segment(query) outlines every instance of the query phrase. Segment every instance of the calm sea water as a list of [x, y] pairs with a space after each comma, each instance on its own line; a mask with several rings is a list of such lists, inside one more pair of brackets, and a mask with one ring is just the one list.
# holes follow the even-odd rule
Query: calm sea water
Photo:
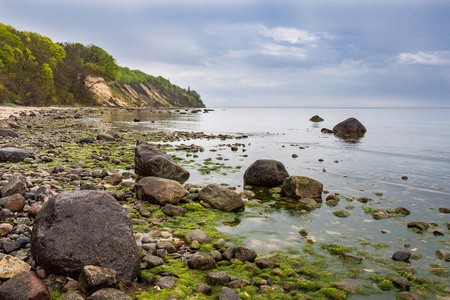
[[[216, 108], [212, 112], [195, 114], [188, 111], [184, 115], [173, 111], [117, 111], [99, 116], [113, 127], [146, 132], [166, 130], [171, 131], [191, 131], [217, 134], [248, 135], [247, 139], [233, 140], [192, 140], [173, 143], [196, 144], [204, 147], [205, 151], [198, 154], [198, 158], [186, 157], [186, 152], [173, 153], [186, 158], [185, 165], [191, 173], [188, 183], [198, 184], [217, 183], [237, 187], [238, 192], [243, 189], [243, 175], [247, 167], [257, 159], [275, 159], [284, 163], [290, 175], [304, 175], [323, 182], [325, 189], [343, 196], [357, 198], [365, 196], [375, 200], [367, 204], [343, 201], [336, 207], [323, 206], [307, 214], [281, 209], [263, 215], [254, 208], [248, 208], [235, 222], [236, 226], [222, 226], [218, 229], [239, 238], [250, 247], [262, 253], [278, 250], [295, 252], [307, 243], [298, 234], [298, 228], [307, 228], [319, 243], [338, 243], [363, 249], [377, 258], [389, 260], [393, 252], [404, 248], [404, 244], [410, 244], [409, 250], [421, 254], [422, 258], [414, 262], [414, 267], [425, 276], [432, 276], [427, 272], [431, 263], [445, 264], [434, 255], [436, 249], [450, 249], [448, 237], [449, 232], [443, 223], [450, 221], [450, 216], [438, 212], [438, 207], [450, 207], [450, 109], [404, 108], [399, 109], [389, 108], [357, 109], [347, 108]], [[356, 117], [367, 129], [367, 133], [357, 141], [348, 142], [332, 135], [321, 133], [321, 127], [330, 128], [349, 117]], [[371, 215], [364, 213], [363, 207], [393, 209], [402, 205], [412, 211], [409, 217], [374, 220]], [[445, 237], [435, 237], [430, 230], [420, 235], [406, 228], [406, 222], [421, 221], [438, 223], [436, 227], [444, 233]], [[212, 158], [214, 162], [223, 164], [224, 168], [203, 176], [198, 170], [206, 158]], [[352, 215], [348, 218], [337, 218], [331, 212], [350, 206], [355, 206], [347, 209]], [[383, 249], [361, 245], [365, 241], [371, 243], [384, 243], [390, 247]], [[320, 123], [313, 123], [308, 120], [316, 113], [325, 120]], [[231, 151], [229, 144], [240, 143], [239, 151]], [[380, 229], [388, 230], [389, 234], [381, 234]], [[139, 118], [141, 123], [132, 122], [134, 118]], [[401, 176], [408, 176], [408, 180], [402, 180]]]

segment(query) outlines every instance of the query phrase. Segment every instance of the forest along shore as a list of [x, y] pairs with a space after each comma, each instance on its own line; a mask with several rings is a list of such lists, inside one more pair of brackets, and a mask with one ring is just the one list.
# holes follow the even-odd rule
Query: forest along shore
[[[26, 111], [21, 106], [20, 111], [4, 109], [8, 117], [0, 121], [0, 126], [5, 134], [0, 139], [0, 156], [1, 192], [0, 231], [2, 248], [0, 254], [0, 296], [6, 298], [22, 290], [30, 298], [39, 294], [42, 299], [69, 299], [83, 299], [94, 296], [118, 299], [157, 299], [222, 297], [229, 299], [312, 299], [381, 298], [420, 299], [419, 296], [445, 299], [450, 293], [449, 288], [439, 280], [415, 276], [415, 271], [407, 261], [410, 255], [401, 250], [393, 261], [380, 261], [380, 270], [365, 270], [363, 253], [338, 244], [330, 244], [323, 247], [330, 255], [318, 255], [312, 246], [304, 247], [302, 254], [290, 256], [283, 253], [274, 253], [266, 257], [215, 230], [223, 221], [233, 219], [251, 202], [245, 201], [233, 190], [215, 185], [202, 186], [194, 184], [181, 185], [178, 181], [149, 177], [137, 181], [139, 173], [143, 170], [142, 161], [135, 161], [135, 154], [141, 159], [149, 151], [163, 157], [173, 149], [166, 142], [180, 138], [198, 137], [196, 133], [141, 133], [128, 130], [110, 131], [105, 123], [82, 119], [101, 112], [95, 109], [30, 109]], [[187, 177], [182, 167], [169, 158], [171, 172], [178, 174], [182, 183]], [[435, 273], [445, 279], [448, 273], [444, 267], [434, 266]], [[443, 265], [449, 258], [449, 251], [441, 250]], [[207, 136], [223, 140], [236, 138], [228, 135]], [[228, 202], [215, 202], [225, 198]], [[307, 237], [308, 232], [299, 232]]]

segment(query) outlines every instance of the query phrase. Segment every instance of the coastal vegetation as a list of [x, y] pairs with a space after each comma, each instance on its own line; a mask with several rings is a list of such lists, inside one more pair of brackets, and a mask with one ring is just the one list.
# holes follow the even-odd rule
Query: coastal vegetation
[[[85, 45], [78, 43], [55, 43], [50, 38], [33, 32], [19, 31], [8, 25], [0, 24], [0, 104], [11, 104], [33, 106], [138, 106], [195, 107], [205, 107], [199, 95], [195, 90], [180, 88], [161, 76], [155, 77], [141, 71], [119, 66], [113, 56], [100, 47], [93, 45]], [[98, 80], [93, 82], [91, 78], [100, 78], [110, 91], [106, 99], [99, 96], [93, 87]], [[138, 99], [133, 99], [127, 94], [125, 85], [129, 85], [138, 93], [144, 95]]]

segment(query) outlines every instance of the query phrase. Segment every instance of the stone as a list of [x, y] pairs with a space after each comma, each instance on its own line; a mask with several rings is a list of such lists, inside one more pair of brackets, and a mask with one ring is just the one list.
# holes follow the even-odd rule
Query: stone
[[363, 124], [359, 122], [356, 118], [349, 118], [334, 126], [333, 131], [333, 133], [337, 136], [347, 138], [353, 138], [362, 137], [366, 132], [367, 131]]
[[223, 256], [222, 255], [219, 251], [213, 250], [215, 251], [212, 251], [208, 254], [212, 257], [213, 257], [216, 262], [222, 260]]
[[401, 291], [403, 292], [398, 293], [396, 297], [396, 299], [403, 300], [420, 300], [420, 297], [411, 293], [405, 291]]
[[131, 222], [129, 215], [113, 197], [106, 192], [100, 191], [65, 191], [47, 201], [35, 219], [31, 239], [31, 248], [33, 256], [36, 262], [50, 273], [77, 278], [84, 265], [92, 265], [114, 269], [118, 274], [118, 280], [127, 285], [138, 276], [140, 268], [140, 253], [134, 240]]
[[350, 214], [348, 211], [344, 210], [339, 210], [334, 212], [333, 211], [333, 215], [337, 216], [335, 217], [345, 218], [351, 215]]
[[106, 141], [113, 141], [116, 139], [113, 136], [105, 133], [99, 133], [96, 138], [97, 140]]
[[411, 282], [407, 279], [403, 277], [399, 277], [401, 278], [396, 278], [392, 279], [394, 286], [401, 290], [409, 290], [411, 286]]
[[240, 300], [241, 298], [239, 296], [238, 292], [233, 290], [230, 288], [226, 287], [222, 287], [222, 289], [221, 293], [219, 297], [219, 300]]
[[181, 183], [185, 182], [189, 177], [189, 172], [179, 165], [175, 163], [172, 157], [171, 157], [163, 151], [148, 144], [143, 144], [137, 146], [135, 150], [135, 156], [134, 160], [135, 164], [135, 172], [140, 176], [149, 176], [160, 177], [175, 180]]
[[323, 189], [323, 184], [313, 179], [307, 177], [301, 176], [290, 176], [285, 179], [282, 185], [281, 193], [287, 197], [296, 199], [301, 198], [321, 198], [322, 193]]
[[450, 261], [450, 251], [442, 249], [438, 249], [437, 251], [436, 249], [436, 255], [440, 258], [444, 259], [446, 261]]
[[442, 213], [449, 214], [450, 212], [450, 207], [441, 207], [440, 209], [439, 207], [439, 212]]
[[1, 193], [2, 197], [7, 197], [16, 194], [24, 194], [27, 190], [26, 180], [20, 175], [16, 176], [14, 176], [11, 180], [7, 181], [9, 182], [1, 188]]
[[400, 214], [406, 216], [406, 215], [410, 215], [410, 211], [407, 208], [403, 207], [399, 207], [395, 209], [392, 211], [396, 214]]
[[229, 247], [223, 254], [223, 257], [228, 260], [230, 260], [234, 258], [240, 260], [244, 262], [245, 261], [253, 262], [258, 254], [256, 252], [243, 246], [231, 246], [233, 247]]
[[113, 288], [117, 287], [118, 282], [117, 277], [117, 272], [114, 270], [109, 268], [101, 267], [91, 265], [87, 265], [83, 267], [78, 279], [79, 287], [83, 294], [88, 295], [94, 292], [103, 288]]
[[306, 206], [308, 208], [312, 209], [321, 207], [321, 204], [317, 203], [317, 201], [313, 199], [309, 198], [302, 198], [304, 199], [299, 199], [297, 203], [301, 206]]
[[206, 295], [210, 295], [212, 294], [212, 290], [210, 286], [204, 283], [200, 283], [196, 285], [196, 289], [197, 291]]
[[324, 120], [324, 119], [317, 115], [315, 115], [309, 119], [309, 121], [314, 122], [323, 122]]
[[50, 294], [47, 288], [37, 276], [34, 272], [30, 271], [25, 271], [18, 274], [4, 283], [0, 287], [0, 299], [5, 300], [50, 300], [51, 298]]
[[164, 260], [160, 257], [152, 255], [147, 255], [143, 257], [142, 261], [147, 263], [147, 268], [151, 269], [152, 268], [162, 265], [164, 262]]
[[219, 250], [219, 249], [227, 247], [226, 246], [226, 241], [224, 239], [220, 239], [214, 243], [213, 246], [214, 248]]
[[213, 269], [217, 266], [215, 261], [214, 258], [207, 254], [203, 253], [196, 253], [188, 258], [188, 266], [190, 269], [207, 270]]
[[11, 129], [5, 128], [0, 128], [0, 136], [5, 137], [11, 137], [15, 138], [19, 137], [18, 133]]
[[364, 258], [360, 257], [347, 253], [344, 252], [342, 253], [341, 254], [344, 260], [352, 261], [357, 263], [361, 263], [363, 259]]
[[230, 276], [225, 272], [208, 272], [206, 276], [206, 281], [208, 285], [225, 285], [230, 282]]
[[280, 186], [285, 178], [289, 176], [288, 172], [286, 171], [285, 167], [281, 162], [274, 160], [263, 159], [256, 161], [249, 166], [245, 172], [244, 177], [244, 184], [252, 186], [273, 187]]
[[174, 289], [176, 283], [176, 279], [171, 276], [164, 276], [160, 278], [155, 282], [156, 283], [154, 284], [162, 289], [168, 288], [166, 289]]
[[167, 241], [158, 241], [160, 242], [156, 243], [156, 249], [163, 249], [169, 252], [170, 253], [176, 253], [177, 251], [176, 247], [171, 243]]
[[323, 133], [331, 134], [334, 133], [333, 130], [325, 128], [322, 128], [321, 131]]
[[342, 280], [342, 281], [337, 282], [334, 286], [339, 289], [343, 289], [351, 293], [356, 293], [359, 289], [359, 287], [357, 285], [347, 281]]
[[408, 261], [411, 255], [411, 253], [407, 251], [405, 251], [399, 250], [401, 251], [397, 251], [392, 255], [392, 259], [398, 261]]
[[422, 231], [428, 229], [429, 225], [428, 223], [421, 221], [417, 221], [415, 222], [409, 222], [407, 225], [408, 228], [414, 228], [418, 229]]
[[10, 196], [9, 197], [4, 206], [7, 210], [8, 209], [13, 212], [20, 212], [24, 208], [26, 201], [25, 203], [25, 198], [20, 194], [14, 194]]
[[0, 235], [1, 237], [5, 236], [9, 234], [13, 231], [13, 225], [8, 223], [1, 223], [0, 226]]
[[166, 204], [161, 210], [162, 212], [168, 216], [183, 216], [186, 212], [184, 208], [170, 204]]
[[13, 241], [9, 242], [6, 241], [2, 242], [2, 247], [5, 253], [8, 254], [15, 250], [19, 250], [21, 248], [21, 244], [17, 242]]
[[19, 259], [9, 255], [5, 255], [0, 261], [0, 279], [2, 280], [9, 279], [24, 271], [29, 271], [32, 267], [28, 264]]
[[265, 258], [259, 258], [255, 261], [257, 265], [257, 266], [261, 268], [267, 268], [272, 269], [276, 267], [276, 263], [269, 259]]
[[202, 230], [198, 229], [194, 230], [192, 230], [186, 233], [184, 237], [184, 241], [189, 245], [192, 241], [196, 240], [197, 241], [201, 244], [205, 243], [209, 243], [212, 241], [211, 237]]
[[153, 177], [143, 177], [136, 185], [136, 196], [138, 200], [144, 201], [160, 205], [175, 204], [179, 202], [187, 193], [186, 189], [177, 181], [163, 178]]
[[10, 162], [14, 163], [21, 162], [26, 158], [32, 156], [32, 152], [26, 150], [13, 147], [6, 147], [4, 148], [0, 148], [0, 162]]
[[213, 208], [217, 209], [221, 211], [230, 212], [243, 210], [245, 206], [244, 202], [240, 196], [235, 192], [229, 189], [213, 184], [209, 184], [200, 191], [198, 195], [200, 201], [204, 202]]
[[133, 300], [123, 292], [119, 290], [111, 288], [106, 288], [97, 291], [91, 295], [88, 299], [91, 300]]
[[44, 204], [44, 202], [36, 202], [32, 204], [28, 211], [28, 215], [32, 217], [36, 217], [36, 216], [40, 211], [42, 208]]
[[78, 141], [78, 143], [82, 144], [86, 144], [84, 143], [89, 144], [94, 143], [95, 141], [94, 139], [90, 137], [85, 137], [87, 138], [83, 138]]
[[59, 300], [85, 300], [85, 298], [77, 292], [72, 290], [67, 292], [60, 297]]

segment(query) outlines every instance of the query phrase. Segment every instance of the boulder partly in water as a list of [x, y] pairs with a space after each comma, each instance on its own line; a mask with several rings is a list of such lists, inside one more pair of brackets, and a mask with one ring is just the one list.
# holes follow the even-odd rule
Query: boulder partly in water
[[337, 136], [345, 138], [355, 138], [362, 137], [366, 132], [367, 131], [364, 125], [359, 121], [355, 118], [352, 117], [345, 120], [341, 122], [334, 126], [333, 131], [333, 133]]
[[280, 162], [275, 160], [262, 159], [256, 161], [249, 166], [245, 172], [244, 177], [244, 185], [267, 187], [273, 187], [280, 186], [285, 178], [289, 176], [284, 165]]

